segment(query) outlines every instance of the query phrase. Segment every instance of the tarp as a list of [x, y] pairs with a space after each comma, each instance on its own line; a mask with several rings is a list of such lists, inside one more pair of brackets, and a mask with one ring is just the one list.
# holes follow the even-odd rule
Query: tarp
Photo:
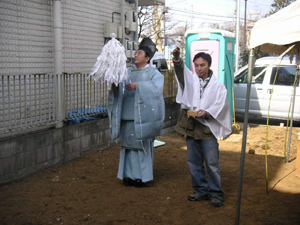
[[[235, 225], [238, 225], [240, 218], [240, 209], [242, 193], [243, 179], [246, 146], [247, 140], [248, 113], [249, 111], [249, 100], [251, 85], [253, 65], [254, 65], [254, 49], [257, 48], [265, 52], [280, 54], [297, 54], [297, 63], [299, 66], [300, 36], [300, 0], [297, 1], [284, 8], [272, 15], [256, 22], [252, 30], [250, 40], [249, 68], [248, 72], [247, 95], [245, 108], [244, 125], [245, 128], [243, 134], [242, 148], [240, 170], [238, 197]], [[294, 88], [292, 111], [291, 117], [289, 141], [289, 147], [290, 145], [293, 116], [296, 88]], [[288, 51], [288, 48], [294, 45], [295, 43], [297, 47], [293, 47], [291, 51]], [[268, 181], [266, 186], [268, 191]]]
[[[300, 0], [297, 0], [288, 6], [284, 8], [272, 15], [266, 18], [260, 20], [256, 22], [251, 32], [250, 43], [250, 49], [255, 48], [259, 46], [262, 51], [271, 53], [280, 54], [286, 50], [290, 45], [296, 43], [300, 41]], [[296, 54], [298, 53], [296, 48], [293, 48], [289, 54]]]

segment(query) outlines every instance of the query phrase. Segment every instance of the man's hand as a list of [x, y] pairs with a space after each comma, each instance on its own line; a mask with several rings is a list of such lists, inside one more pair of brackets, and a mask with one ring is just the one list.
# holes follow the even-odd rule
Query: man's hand
[[126, 90], [131, 91], [131, 90], [135, 90], [137, 87], [138, 83], [136, 82], [132, 82], [134, 83], [130, 83], [125, 86]]
[[195, 117], [200, 118], [204, 118], [208, 115], [207, 111], [200, 109], [199, 111], [198, 109], [197, 116]]
[[174, 59], [177, 61], [180, 59], [180, 49], [181, 48], [177, 47], [176, 48], [173, 52]]

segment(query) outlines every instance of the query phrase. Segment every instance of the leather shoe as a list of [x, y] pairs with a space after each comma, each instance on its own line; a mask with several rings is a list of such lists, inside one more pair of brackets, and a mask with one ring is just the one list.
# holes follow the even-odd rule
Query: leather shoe
[[135, 182], [135, 187], [138, 188], [146, 187], [150, 187], [150, 183], [148, 182], [142, 182], [142, 180], [141, 179], [137, 179], [133, 182]]
[[123, 180], [123, 184], [126, 186], [135, 186], [135, 181], [129, 178], [124, 178]]

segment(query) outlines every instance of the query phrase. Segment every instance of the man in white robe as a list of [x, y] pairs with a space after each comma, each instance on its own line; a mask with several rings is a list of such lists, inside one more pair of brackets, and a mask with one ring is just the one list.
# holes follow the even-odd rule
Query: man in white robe
[[[187, 68], [180, 57], [180, 49], [178, 48], [173, 51], [173, 59], [178, 85], [178, 91], [176, 99], [177, 103], [181, 104], [182, 110], [175, 129], [178, 132], [186, 136], [187, 150], [187, 158], [188, 164], [192, 178], [192, 185], [195, 192], [188, 196], [188, 200], [193, 201], [210, 200], [212, 207], [219, 207], [223, 205], [224, 193], [221, 186], [221, 181], [219, 161], [219, 147], [217, 139], [227, 137], [231, 132], [231, 121], [229, 108], [227, 100], [227, 91], [225, 87], [216, 77], [210, 69], [211, 63], [211, 56], [203, 52], [197, 53], [194, 57], [193, 61], [196, 73], [194, 73]], [[196, 112], [192, 117], [188, 116], [191, 112]]]
[[151, 56], [151, 49], [146, 47], [140, 47], [135, 54], [135, 62], [136, 68], [128, 68], [129, 81], [125, 88], [121, 82], [118, 88], [114, 87], [109, 94], [109, 114], [111, 125], [111, 138], [115, 139], [119, 138], [119, 143], [121, 147], [118, 174], [118, 178], [122, 180], [125, 186], [145, 187], [149, 186], [149, 182], [153, 180], [153, 171], [154, 149], [153, 142], [155, 137], [161, 134], [165, 113], [165, 107], [163, 95], [164, 77], [156, 68], [149, 67], [149, 63]]

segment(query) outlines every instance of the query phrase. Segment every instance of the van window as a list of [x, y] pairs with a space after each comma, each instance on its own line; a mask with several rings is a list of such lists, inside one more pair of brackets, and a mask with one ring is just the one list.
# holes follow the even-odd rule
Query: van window
[[[253, 68], [253, 73], [252, 78], [253, 76], [252, 83], [256, 83], [261, 84], [263, 81], [265, 74], [265, 72], [255, 79], [253, 78], [257, 75], [264, 69], [265, 69], [265, 66], [257, 66]], [[236, 75], [234, 83], [247, 83], [248, 73], [248, 68], [242, 72], [237, 76]]]
[[[277, 78], [275, 82], [275, 85], [292, 86], [293, 86], [294, 81], [296, 73], [296, 66], [280, 66], [280, 69], [279, 67]], [[274, 67], [272, 70], [272, 74], [270, 82], [271, 86], [273, 84], [277, 71], [277, 67]], [[298, 79], [297, 86], [299, 85], [299, 81]]]
[[156, 59], [152, 62], [160, 72], [162, 70], [166, 70], [168, 69], [166, 60], [164, 59]]

